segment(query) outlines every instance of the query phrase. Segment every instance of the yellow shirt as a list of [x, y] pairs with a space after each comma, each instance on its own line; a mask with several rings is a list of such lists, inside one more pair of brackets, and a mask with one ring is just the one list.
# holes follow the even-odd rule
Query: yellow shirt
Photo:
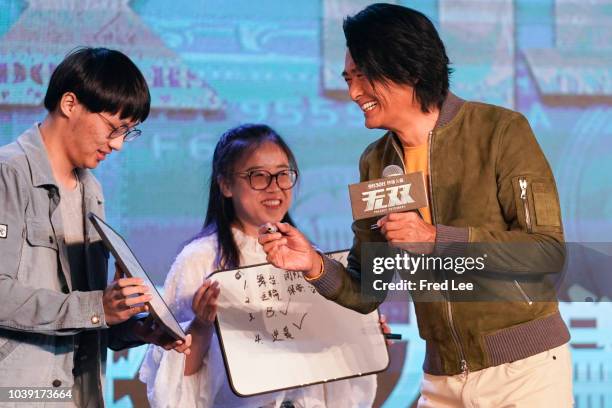
[[[428, 144], [425, 144], [417, 146], [403, 146], [404, 154], [404, 160], [407, 174], [420, 171], [423, 172], [425, 181], [426, 191], [429, 204], [429, 193], [428, 189], [429, 183], [428, 152]], [[429, 205], [419, 209], [420, 214], [427, 223], [431, 224], [432, 222], [430, 209]]]

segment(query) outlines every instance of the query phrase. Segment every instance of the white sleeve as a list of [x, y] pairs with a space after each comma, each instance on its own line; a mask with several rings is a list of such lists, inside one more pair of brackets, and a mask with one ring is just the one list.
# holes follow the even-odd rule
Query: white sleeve
[[350, 408], [368, 408], [372, 407], [375, 399], [377, 388], [377, 375], [367, 375], [344, 380], [336, 381], [324, 384], [325, 390], [325, 404], [327, 407]]
[[[215, 397], [221, 386], [214, 376], [208, 376], [216, 370], [209, 368], [209, 361], [210, 349], [203, 360], [203, 366], [198, 372], [190, 376], [184, 376], [185, 356], [174, 351], [167, 351], [160, 347], [150, 345], [145, 356], [139, 375], [140, 380], [146, 384], [148, 400], [153, 408], [171, 407], [179, 406], [189, 408], [193, 407], [204, 408], [212, 407]], [[201, 285], [204, 279], [211, 271], [214, 258], [215, 249], [212, 244], [214, 240], [205, 238], [187, 245], [177, 257], [167, 277], [164, 288], [164, 298], [173, 313], [184, 329], [188, 327], [194, 316], [191, 305], [194, 294]], [[211, 341], [211, 348], [217, 340], [215, 335]]]
[[196, 399], [196, 393], [199, 386], [199, 373], [187, 377], [183, 375], [185, 364], [185, 359], [184, 355], [173, 351], [167, 351], [160, 347], [151, 345], [150, 344], [139, 372], [139, 379], [147, 385], [147, 397], [152, 408], [167, 408], [178, 406], [189, 408], [193, 408], [201, 406]]

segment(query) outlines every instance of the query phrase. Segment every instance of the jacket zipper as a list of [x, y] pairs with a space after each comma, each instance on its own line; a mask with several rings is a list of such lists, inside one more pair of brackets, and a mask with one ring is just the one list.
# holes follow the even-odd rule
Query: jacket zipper
[[405, 174], [406, 172], [406, 166], [404, 161], [403, 154], [397, 145], [394, 139], [392, 139], [392, 145], [398, 156], [402, 165], [402, 167]]
[[467, 376], [469, 372], [469, 369], [463, 348], [460, 341], [459, 336], [454, 325], [452, 313], [452, 305], [450, 301], [446, 301], [448, 315], [449, 321], [449, 326], [451, 330], [451, 334], [457, 348], [459, 352], [460, 358], [460, 370], [463, 375]]
[[[520, 197], [523, 203], [525, 215], [525, 219], [528, 233], [532, 233], [532, 226], [531, 219], [528, 202], [527, 194], [528, 182], [526, 178], [519, 178], [519, 185], [521, 193]], [[528, 305], [532, 305], [533, 301], [529, 297], [520, 285], [517, 280], [514, 280], [514, 283]]]
[[533, 303], [533, 302], [521, 286], [517, 280], [514, 280], [514, 283], [517, 288], [523, 297], [527, 304], [531, 306]]
[[[455, 327], [452, 312], [452, 305], [450, 301], [446, 301], [449, 324], [452, 336], [460, 356], [460, 367], [461, 373], [467, 376], [469, 369], [463, 348], [458, 334]], [[433, 173], [431, 167], [431, 157], [432, 145], [434, 134], [433, 130], [430, 130], [428, 137], [428, 158], [429, 180], [428, 187], [431, 210], [432, 224], [436, 225], [436, 215], [433, 194]]]
[[531, 219], [528, 202], [527, 193], [528, 181], [524, 178], [519, 178], [519, 185], [521, 192], [520, 197], [523, 203], [525, 215], [525, 219], [528, 233], [532, 233], [532, 226]]
[[432, 186], [433, 184], [433, 180], [431, 168], [431, 155], [433, 136], [434, 135], [433, 130], [430, 130], [428, 136], [428, 164], [429, 180], [428, 187], [429, 195], [429, 199], [431, 207], [431, 212], [430, 210], [432, 220], [432, 224], [435, 225], [436, 223], [435, 209], [434, 207], [433, 190]]
[[[452, 314], [452, 304], [447, 300], [447, 309], [452, 338], [460, 355], [460, 369], [462, 374], [467, 375], [469, 371], [469, 369], [463, 348], [459, 339], [459, 336], [454, 325]], [[428, 136], [428, 159], [429, 177], [430, 179], [428, 185], [429, 198], [431, 207], [432, 224], [435, 225], [436, 222], [435, 211], [433, 196], [433, 187], [432, 189], [433, 179], [431, 169], [431, 157], [432, 143], [434, 134], [433, 130], [430, 130]], [[405, 171], [405, 164], [402, 155], [394, 141], [393, 142], [393, 146], [401, 161]]]

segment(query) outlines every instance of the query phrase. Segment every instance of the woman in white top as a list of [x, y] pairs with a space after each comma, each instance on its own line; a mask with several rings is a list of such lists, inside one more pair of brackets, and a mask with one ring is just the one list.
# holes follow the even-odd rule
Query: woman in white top
[[244, 125], [229, 130], [221, 137], [214, 151], [208, 208], [202, 231], [178, 254], [165, 282], [164, 297], [172, 311], [192, 338], [191, 353], [187, 356], [150, 345], [140, 371], [140, 379], [147, 384], [147, 395], [152, 407], [286, 408], [297, 407], [311, 408], [328, 407], [338, 408], [371, 407], [376, 389], [376, 376], [368, 376], [244, 398], [236, 396], [230, 389], [213, 323], [220, 291], [218, 284], [206, 278], [212, 271], [266, 262], [266, 254], [257, 242], [258, 228], [268, 222], [292, 222], [288, 212], [292, 199], [292, 189], [297, 180], [298, 172], [296, 161], [290, 149], [275, 131], [264, 125]]

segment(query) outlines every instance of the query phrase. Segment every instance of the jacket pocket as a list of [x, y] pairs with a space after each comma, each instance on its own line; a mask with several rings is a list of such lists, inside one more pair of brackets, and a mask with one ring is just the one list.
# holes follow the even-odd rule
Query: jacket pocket
[[517, 280], [515, 280], [513, 281], [515, 286], [519, 292], [521, 296], [522, 300], [524, 300], [527, 304], [531, 306], [533, 303], [533, 302], [529, 296], [521, 286]]
[[48, 220], [30, 219], [26, 219], [26, 240], [31, 246], [38, 247], [46, 247], [57, 251], [58, 247], [54, 232], [50, 223]]
[[539, 232], [562, 232], [560, 206], [554, 180], [549, 178], [526, 176], [517, 176], [512, 179], [512, 183], [514, 192], [517, 212], [519, 223], [528, 233]]

